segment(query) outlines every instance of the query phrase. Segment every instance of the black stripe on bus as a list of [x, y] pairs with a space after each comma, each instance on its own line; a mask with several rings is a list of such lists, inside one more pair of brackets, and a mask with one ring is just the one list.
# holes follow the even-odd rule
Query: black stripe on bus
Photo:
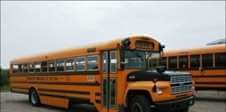
[[205, 84], [209, 85], [213, 84], [218, 85], [226, 85], [226, 82], [201, 82], [197, 81], [194, 83], [198, 85], [199, 84]]
[[25, 94], [29, 94], [27, 92], [19, 91], [11, 90], [11, 92], [16, 93]]
[[97, 82], [87, 82], [83, 83], [69, 82], [28, 82], [18, 81], [14, 81], [10, 83], [21, 83], [36, 84], [48, 84], [52, 85], [50, 84], [55, 85], [77, 85], [92, 86], [99, 86], [101, 85]]
[[82, 91], [74, 91], [60, 90], [55, 90], [49, 89], [39, 88], [38, 91], [49, 92], [53, 92], [66, 93], [80, 94], [85, 95], [90, 95], [90, 92]]
[[220, 75], [215, 74], [211, 75], [194, 75], [191, 77], [196, 78], [224, 78], [225, 77], [226, 79], [226, 74], [224, 75]]
[[11, 89], [26, 89], [26, 90], [30, 88], [26, 87], [11, 87]]
[[96, 96], [101, 96], [101, 93], [95, 93]]

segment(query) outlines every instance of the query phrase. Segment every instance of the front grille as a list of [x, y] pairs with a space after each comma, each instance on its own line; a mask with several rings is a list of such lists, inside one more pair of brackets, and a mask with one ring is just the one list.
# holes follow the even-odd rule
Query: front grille
[[175, 94], [191, 91], [192, 89], [192, 77], [188, 75], [174, 75], [176, 76], [171, 76], [171, 85], [173, 94]]

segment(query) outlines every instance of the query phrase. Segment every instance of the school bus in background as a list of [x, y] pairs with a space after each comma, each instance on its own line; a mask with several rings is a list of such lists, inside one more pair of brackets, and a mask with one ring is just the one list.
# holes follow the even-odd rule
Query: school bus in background
[[79, 48], [70, 49], [32, 56], [23, 57], [11, 61], [10, 74], [11, 91], [14, 92], [28, 94], [30, 103], [35, 106], [43, 104], [65, 108], [71, 112], [76, 111], [73, 105], [86, 103], [94, 105], [98, 112], [122, 112], [127, 109], [131, 112], [150, 112], [154, 110], [165, 111], [174, 111], [187, 112], [190, 106], [194, 104], [193, 88], [192, 81], [190, 74], [181, 72], [176, 72], [164, 71], [160, 68], [156, 70], [149, 68], [148, 63], [149, 63], [148, 59], [154, 56], [160, 57], [160, 53], [163, 48], [159, 42], [148, 36], [133, 36], [126, 38], [120, 39]]
[[195, 86], [196, 90], [222, 90], [226, 90], [226, 47], [225, 43], [220, 45], [214, 45], [201, 48], [184, 49], [178, 50], [165, 51], [163, 54], [163, 57], [161, 61], [161, 64], [167, 66], [167, 69], [172, 70], [177, 70], [191, 72], [193, 79], [195, 82]]

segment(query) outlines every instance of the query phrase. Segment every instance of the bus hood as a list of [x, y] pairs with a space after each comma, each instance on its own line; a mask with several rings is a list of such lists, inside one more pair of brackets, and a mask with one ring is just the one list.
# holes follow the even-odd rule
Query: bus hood
[[187, 75], [191, 75], [190, 73], [186, 72], [170, 71], [166, 71], [162, 73], [160, 73], [155, 70], [152, 70], [148, 71], [136, 71], [129, 73], [128, 78], [127, 76], [127, 81], [170, 81], [171, 76], [175, 76], [176, 75], [181, 76], [181, 75], [185, 76]]

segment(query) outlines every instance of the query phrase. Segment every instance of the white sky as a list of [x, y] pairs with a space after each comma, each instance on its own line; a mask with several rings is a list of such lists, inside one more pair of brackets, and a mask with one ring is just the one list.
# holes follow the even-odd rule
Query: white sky
[[61, 1], [46, 1], [42, 2], [34, 1], [1, 1], [1, 66], [6, 69], [9, 65], [9, 61], [19, 56], [30, 55], [45, 52], [82, 45], [87, 45], [87, 43], [93, 43], [101, 41], [110, 40], [120, 37], [127, 37], [136, 34], [141, 34], [152, 35], [156, 37], [155, 39], [166, 45], [166, 49], [172, 49], [196, 47], [200, 47], [205, 46], [205, 43], [225, 37], [225, 1], [219, 1], [215, 2], [211, 1], [187, 2], [182, 1], [176, 2], [169, 1], [171, 2], [162, 1], [158, 2], [152, 1], [147, 1], [139, 2], [135, 1], [131, 2], [127, 1], [126, 2], [112, 1], [108, 2], [104, 1], [87, 1], [83, 2], [79, 1], [74, 2], [70, 1], [63, 2]]

